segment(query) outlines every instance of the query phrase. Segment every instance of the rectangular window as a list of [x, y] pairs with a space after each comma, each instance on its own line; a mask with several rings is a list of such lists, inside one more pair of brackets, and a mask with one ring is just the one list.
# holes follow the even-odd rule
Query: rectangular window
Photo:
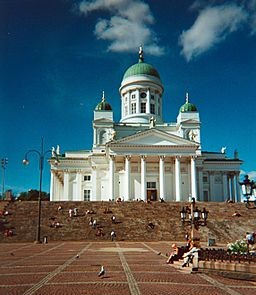
[[84, 190], [84, 201], [90, 201], [90, 199], [91, 191], [89, 190]]
[[155, 98], [155, 96], [153, 95], [151, 95], [151, 99], [154, 100]]
[[91, 181], [91, 175], [85, 175], [84, 177], [84, 181]]
[[133, 98], [131, 99], [134, 99], [136, 98], [136, 95], [134, 94], [133, 93], [131, 97]]
[[146, 113], [146, 104], [147, 103], [143, 102], [141, 104], [141, 113]]
[[131, 106], [131, 113], [134, 114], [136, 113], [136, 103], [132, 103]]
[[156, 182], [147, 182], [147, 187], [148, 189], [152, 188], [155, 189], [156, 187]]
[[155, 105], [154, 104], [150, 104], [150, 112], [151, 114], [155, 114]]
[[208, 176], [203, 176], [203, 181], [204, 183], [208, 183]]

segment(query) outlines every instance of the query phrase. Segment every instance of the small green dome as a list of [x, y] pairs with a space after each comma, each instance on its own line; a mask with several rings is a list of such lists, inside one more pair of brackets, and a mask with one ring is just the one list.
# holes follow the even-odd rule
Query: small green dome
[[156, 69], [151, 65], [147, 63], [141, 61], [137, 63], [128, 68], [125, 73], [123, 77], [123, 79], [125, 79], [132, 76], [143, 75], [147, 75], [156, 77], [160, 79], [160, 76]]
[[103, 96], [101, 102], [99, 103], [98, 104], [95, 108], [95, 111], [111, 111], [112, 109], [111, 105], [107, 102], [104, 95], [104, 90], [103, 92]]
[[188, 112], [196, 112], [198, 111], [196, 106], [188, 101], [188, 93], [186, 93], [186, 103], [181, 106], [179, 111], [183, 113]]
[[180, 112], [197, 112], [197, 109], [195, 105], [191, 103], [186, 103], [180, 107]]

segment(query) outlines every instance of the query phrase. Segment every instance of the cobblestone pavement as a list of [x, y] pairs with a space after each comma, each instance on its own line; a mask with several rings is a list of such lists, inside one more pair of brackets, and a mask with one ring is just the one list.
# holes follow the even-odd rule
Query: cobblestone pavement
[[[0, 269], [0, 295], [33, 295], [86, 295], [133, 295], [180, 294], [221, 295], [256, 294], [256, 282], [229, 279], [202, 273], [191, 273], [188, 268], [182, 269], [176, 265], [167, 265], [165, 253], [170, 249], [170, 242], [164, 242], [53, 242], [46, 244], [18, 243], [14, 244], [2, 244], [0, 251], [1, 264]], [[106, 272], [103, 277], [97, 277], [101, 266], [104, 265]]]

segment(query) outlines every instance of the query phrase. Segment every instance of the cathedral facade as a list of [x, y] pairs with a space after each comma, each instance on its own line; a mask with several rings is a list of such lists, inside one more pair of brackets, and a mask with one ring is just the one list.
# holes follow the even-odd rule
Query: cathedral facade
[[51, 166], [51, 180], [50, 197], [51, 201], [106, 201], [120, 198], [125, 201], [139, 200], [148, 201], [186, 201], [193, 197], [198, 201], [240, 201], [239, 176], [242, 162], [235, 151], [233, 158], [227, 158], [224, 148], [221, 152], [207, 152], [202, 150], [200, 132], [201, 124], [198, 110], [196, 106], [190, 102], [187, 93], [185, 102], [179, 110], [176, 122], [164, 122], [162, 114], [163, 108], [162, 100], [164, 88], [158, 72], [152, 65], [145, 62], [142, 49], [140, 48], [138, 63], [131, 66], [125, 71], [119, 91], [121, 100], [121, 118], [119, 122], [114, 122], [112, 108], [106, 99], [104, 93], [101, 100], [94, 110], [93, 129], [93, 145], [91, 151], [68, 151], [61, 155], [55, 152], [49, 161]]

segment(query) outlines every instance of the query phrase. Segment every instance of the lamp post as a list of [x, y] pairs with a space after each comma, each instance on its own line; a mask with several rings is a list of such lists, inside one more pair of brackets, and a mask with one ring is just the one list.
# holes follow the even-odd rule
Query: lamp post
[[[36, 149], [28, 150], [26, 153], [23, 162], [24, 165], [28, 165], [29, 164], [28, 155], [31, 153], [36, 153], [39, 157], [39, 186], [38, 205], [38, 220], [37, 225], [36, 238], [35, 243], [41, 243], [40, 237], [41, 231], [41, 204], [42, 184], [42, 179], [44, 164], [45, 155], [48, 153], [53, 152], [50, 150], [44, 151], [44, 142], [42, 137], [41, 140], [41, 145], [40, 150], [34, 150]], [[59, 156], [54, 152], [55, 157]]]
[[196, 243], [200, 244], [200, 237], [198, 231], [200, 226], [205, 226], [208, 216], [208, 212], [204, 207], [202, 211], [196, 206], [195, 198], [192, 198], [190, 209], [189, 206], [183, 207], [182, 208], [180, 212], [180, 214], [181, 220], [183, 224], [187, 223], [190, 224], [191, 228], [191, 239], [194, 244]]
[[[246, 207], [249, 208], [250, 206], [250, 197], [253, 195], [255, 195], [256, 187], [256, 183], [252, 180], [250, 180], [248, 175], [245, 175], [244, 178], [245, 179], [241, 182], [238, 183], [241, 185], [242, 193], [246, 199]], [[255, 207], [256, 205], [256, 200], [252, 201], [254, 204]]]
[[4, 199], [5, 185], [5, 170], [8, 163], [8, 158], [3, 158], [1, 159], [2, 175], [2, 199]]

